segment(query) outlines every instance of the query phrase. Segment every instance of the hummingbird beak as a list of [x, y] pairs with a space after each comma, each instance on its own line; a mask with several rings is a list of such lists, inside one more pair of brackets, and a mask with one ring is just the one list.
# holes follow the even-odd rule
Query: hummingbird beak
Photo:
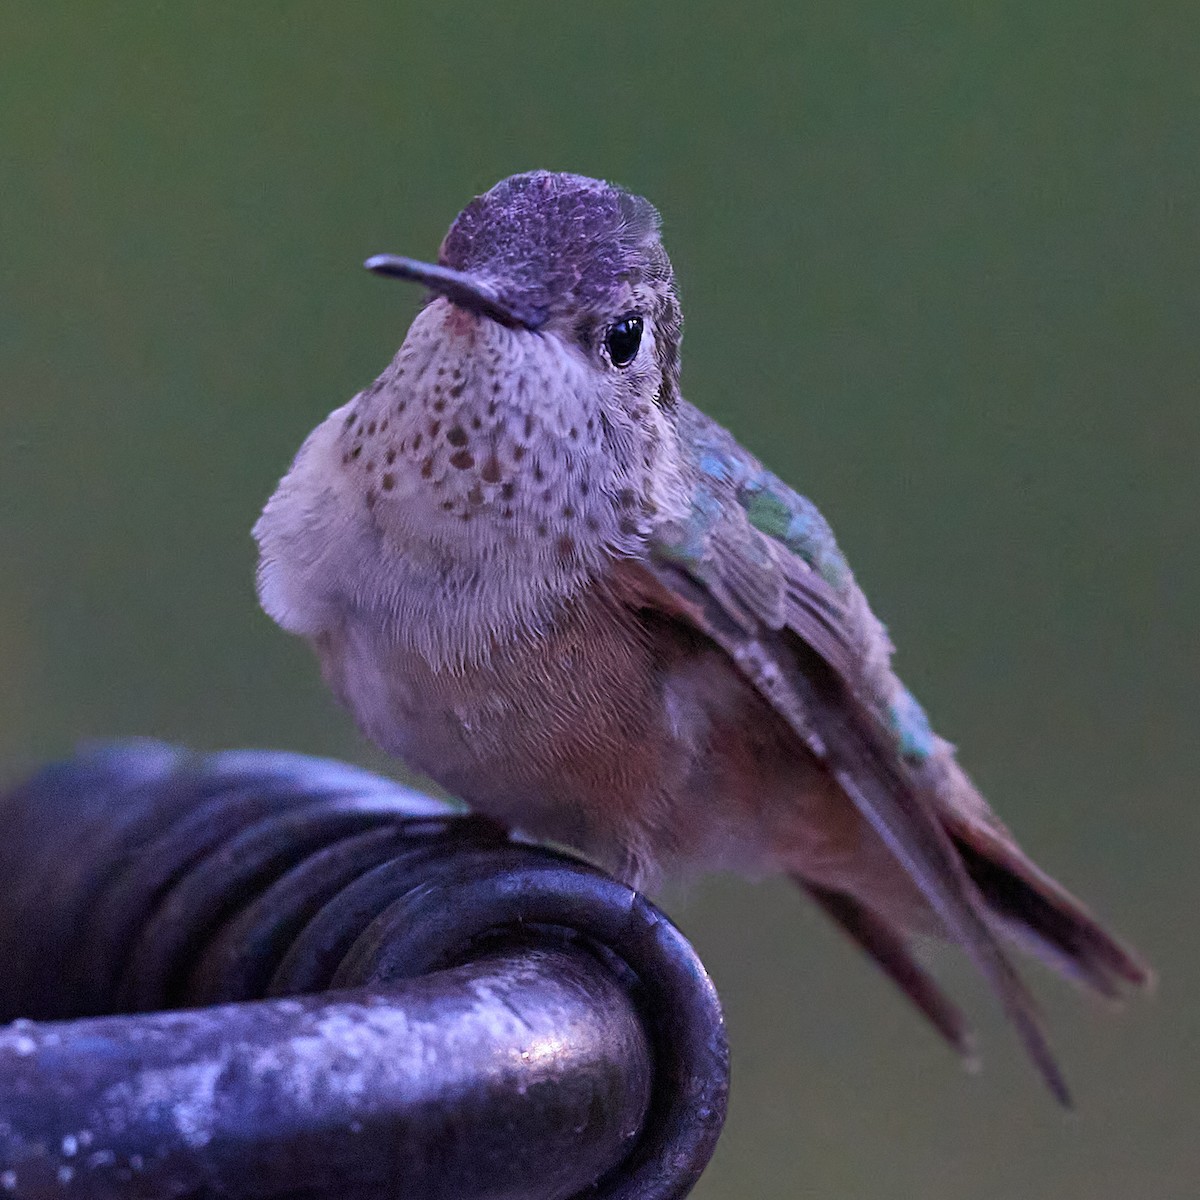
[[363, 265], [370, 271], [383, 276], [421, 283], [433, 292], [445, 297], [458, 307], [481, 314], [508, 326], [536, 328], [535, 322], [519, 313], [504, 300], [495, 286], [484, 280], [465, 272], [396, 255], [380, 254], [367, 259]]

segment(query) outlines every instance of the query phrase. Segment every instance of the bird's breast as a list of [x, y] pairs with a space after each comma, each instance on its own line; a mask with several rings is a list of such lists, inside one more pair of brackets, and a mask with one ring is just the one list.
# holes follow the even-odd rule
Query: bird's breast
[[473, 808], [533, 835], [575, 847], [625, 879], [645, 887], [670, 872], [729, 867], [754, 872], [767, 869], [772, 805], [789, 803], [800, 767], [779, 726], [720, 652], [665, 624], [647, 623], [616, 600], [601, 580], [570, 602], [539, 630], [496, 640], [487, 655], [464, 666], [447, 668], [393, 641], [380, 641], [378, 622], [349, 620], [316, 642], [328, 680], [352, 711], [367, 736]]
[[351, 618], [316, 642], [327, 677], [370, 738], [481, 811], [539, 835], [586, 848], [623, 839], [656, 793], [670, 790], [685, 765], [679, 730], [671, 727], [663, 707], [659, 650], [643, 630], [596, 586], [566, 603], [539, 627], [510, 629], [469, 662], [447, 665], [393, 639], [381, 639], [378, 622]]

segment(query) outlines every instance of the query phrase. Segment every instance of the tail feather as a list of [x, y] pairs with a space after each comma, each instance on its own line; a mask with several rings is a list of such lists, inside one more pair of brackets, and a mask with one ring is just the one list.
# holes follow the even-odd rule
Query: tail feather
[[[989, 925], [1066, 976], [1082, 983], [1109, 1000], [1119, 1000], [1128, 987], [1150, 987], [1154, 981], [1153, 972], [1135, 952], [1120, 942], [1070, 893], [1031, 861], [980, 801], [975, 807], [940, 812], [942, 823], [976, 892], [980, 910]], [[912, 954], [905, 928], [847, 891], [820, 885], [795, 873], [792, 878], [845, 933], [865, 951], [970, 1066], [975, 1062], [973, 1036], [962, 1014]], [[1052, 1060], [1045, 1070], [1056, 1079]]]
[[1153, 983], [1153, 972], [1139, 956], [1108, 932], [1085, 906], [1027, 858], [1011, 838], [998, 828], [955, 814], [947, 814], [945, 824], [968, 872], [991, 914], [1012, 937], [1061, 972], [1081, 982], [1107, 998], [1119, 999], [1125, 987], [1147, 987]]
[[972, 1033], [959, 1008], [945, 996], [939, 986], [914, 957], [904, 934], [848, 893], [820, 886], [797, 875], [793, 878], [830, 918], [873, 959], [883, 972], [894, 982], [970, 1067], [977, 1063]]

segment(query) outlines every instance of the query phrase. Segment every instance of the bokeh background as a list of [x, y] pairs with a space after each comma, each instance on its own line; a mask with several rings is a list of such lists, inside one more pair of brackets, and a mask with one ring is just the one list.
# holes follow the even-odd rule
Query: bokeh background
[[1200, 1055], [1197, 839], [1200, 383], [1200, 9], [1193, 2], [637, 4], [198, 3], [10, 3], [0, 12], [0, 777], [10, 779], [83, 738], [140, 732], [207, 747], [268, 744], [380, 763], [325, 693], [306, 649], [271, 626], [253, 600], [250, 524], [305, 432], [380, 370], [400, 341], [419, 297], [366, 275], [357, 264], [376, 250], [428, 255], [467, 198], [510, 172], [542, 165], [612, 178], [651, 197], [662, 210], [687, 309], [684, 390], [823, 506], [899, 646], [903, 672], [1000, 810], [1039, 857], [1145, 949], [1162, 973], [1159, 994], [1114, 1019], [1033, 968], [1081, 1110], [1073, 1120], [1053, 1109], [972, 974], [944, 953], [944, 976], [979, 1014], [988, 1066], [969, 1079], [884, 982], [784, 884], [711, 879], [667, 900], [706, 958], [726, 1001], [736, 1070], [730, 1124], [697, 1196], [958, 1200], [1165, 1200], [1200, 1195]]

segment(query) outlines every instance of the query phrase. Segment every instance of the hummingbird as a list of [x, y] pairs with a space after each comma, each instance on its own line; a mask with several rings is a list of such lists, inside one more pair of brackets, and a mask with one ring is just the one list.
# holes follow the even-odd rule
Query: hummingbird
[[995, 992], [1037, 1069], [1058, 1101], [1071, 1104], [1032, 997], [1008, 956], [1014, 945], [1110, 999], [1152, 980], [1148, 966], [1029, 858], [991, 810], [892, 667], [892, 647], [820, 512], [680, 394], [681, 305], [655, 207], [622, 187], [578, 175], [537, 171], [508, 177], [466, 205], [443, 239], [435, 263], [381, 254], [364, 264], [376, 274], [424, 285], [425, 301], [384, 373], [311, 432], [256, 524], [258, 597], [269, 616], [313, 645], [325, 680], [371, 740], [496, 822], [574, 848], [636, 889], [653, 890], [667, 877], [717, 870], [787, 875], [874, 960], [956, 1051], [973, 1056], [971, 1029], [916, 954], [913, 940], [930, 935], [959, 944]]

